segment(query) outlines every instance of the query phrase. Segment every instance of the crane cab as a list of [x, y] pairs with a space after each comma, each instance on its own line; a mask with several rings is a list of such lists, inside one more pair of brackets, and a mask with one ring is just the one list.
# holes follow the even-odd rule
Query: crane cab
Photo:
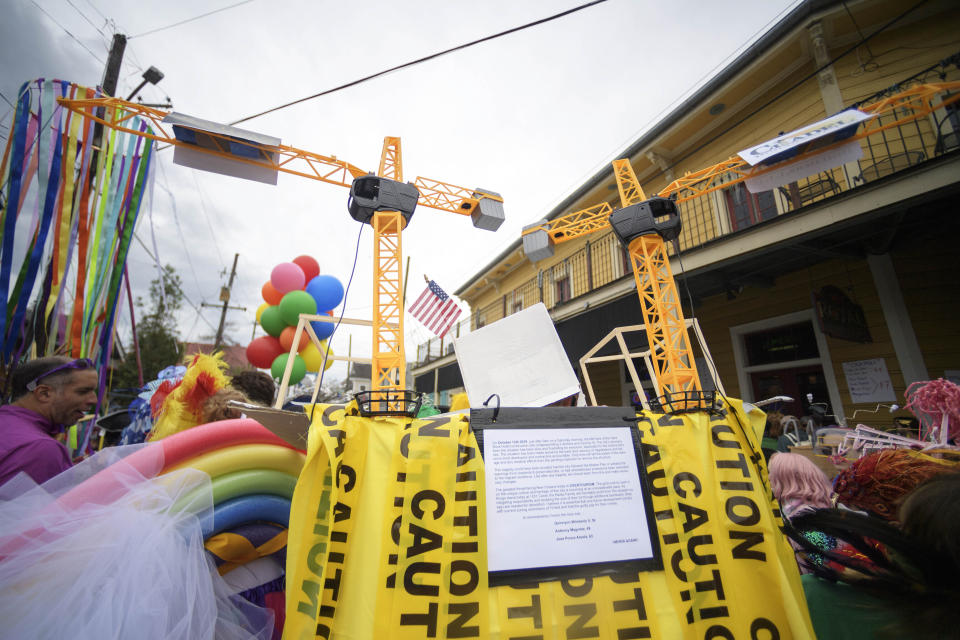
[[350, 191], [348, 202], [348, 209], [351, 216], [359, 222], [369, 223], [376, 211], [399, 211], [404, 218], [404, 226], [408, 224], [417, 205], [419, 197], [419, 191], [413, 184], [400, 182], [372, 174], [368, 174], [354, 179]]
[[608, 222], [623, 245], [629, 250], [630, 243], [638, 237], [653, 234], [659, 235], [665, 241], [675, 240], [679, 236], [681, 229], [681, 220], [675, 202], [671, 199], [659, 197], [654, 197], [647, 200], [627, 206], [613, 212], [609, 217]]

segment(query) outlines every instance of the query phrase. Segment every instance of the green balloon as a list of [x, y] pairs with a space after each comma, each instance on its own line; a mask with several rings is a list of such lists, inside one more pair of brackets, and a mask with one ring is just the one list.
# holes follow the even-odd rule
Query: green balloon
[[[288, 382], [290, 385], [296, 384], [302, 380], [306, 373], [306, 365], [303, 359], [298, 355], [294, 355], [294, 362]], [[274, 360], [271, 366], [271, 376], [276, 379], [282, 379], [287, 363], [289, 357], [289, 353], [284, 353], [277, 356]]]
[[263, 329], [271, 336], [278, 337], [286, 325], [283, 320], [279, 306], [270, 306], [261, 312], [260, 323]]
[[316, 301], [310, 294], [302, 290], [289, 291], [284, 295], [279, 305], [280, 313], [284, 323], [288, 326], [297, 326], [300, 314], [317, 314]]

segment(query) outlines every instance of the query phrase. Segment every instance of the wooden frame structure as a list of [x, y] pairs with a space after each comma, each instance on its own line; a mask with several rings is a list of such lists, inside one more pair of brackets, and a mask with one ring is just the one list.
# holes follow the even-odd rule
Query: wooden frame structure
[[[609, 333], [584, 355], [579, 361], [584, 384], [591, 406], [597, 406], [596, 398], [587, 368], [587, 364], [623, 360], [632, 381], [644, 408], [650, 409], [648, 399], [640, 383], [634, 359], [642, 356], [649, 376], [654, 385], [655, 394], [659, 396], [664, 393], [658, 381], [650, 349], [639, 352], [629, 352], [623, 335], [634, 332], [647, 332], [646, 325], [631, 325], [616, 328]], [[687, 333], [692, 329], [702, 352], [704, 354], [711, 377], [715, 381], [717, 389], [721, 394], [726, 395], [725, 391], [698, 323], [696, 319], [686, 319], [684, 323]], [[612, 355], [600, 356], [594, 355], [599, 351], [615, 339], [621, 353]]]
[[[316, 321], [364, 326], [374, 326], [372, 321], [361, 319], [344, 318], [340, 319], [325, 315], [300, 314], [285, 369], [280, 384], [274, 406], [275, 409], [281, 409], [285, 401], [294, 362], [294, 357], [298, 352], [298, 347], [304, 331], [306, 331], [312, 343], [316, 346], [318, 350], [322, 350], [321, 342], [310, 323]], [[368, 358], [360, 358], [331, 355], [324, 353], [324, 363], [321, 368], [325, 370], [327, 360], [354, 362], [362, 364], [371, 364], [372, 360]], [[311, 403], [315, 403], [319, 394], [320, 386], [318, 377], [318, 383], [314, 388], [311, 399]]]

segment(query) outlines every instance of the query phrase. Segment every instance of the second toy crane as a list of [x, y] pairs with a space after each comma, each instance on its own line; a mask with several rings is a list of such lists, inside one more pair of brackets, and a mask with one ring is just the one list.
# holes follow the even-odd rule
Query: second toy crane
[[532, 262], [553, 256], [553, 245], [564, 242], [611, 227], [629, 254], [647, 333], [656, 386], [662, 394], [661, 404], [670, 403], [674, 409], [685, 410], [702, 408], [701, 387], [676, 285], [670, 266], [666, 242], [679, 237], [681, 222], [675, 203], [668, 198], [656, 197], [647, 199], [628, 160], [622, 159], [612, 162], [622, 207], [615, 210], [606, 202], [548, 221], [541, 221], [523, 229], [523, 251]]

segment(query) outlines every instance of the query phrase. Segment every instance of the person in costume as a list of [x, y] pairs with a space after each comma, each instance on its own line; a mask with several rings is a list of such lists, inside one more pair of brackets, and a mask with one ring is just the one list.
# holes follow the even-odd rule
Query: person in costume
[[834, 482], [834, 489], [838, 502], [850, 508], [865, 511], [882, 519], [896, 523], [899, 506], [905, 496], [923, 483], [940, 474], [960, 471], [960, 463], [955, 459], [940, 457], [906, 449], [887, 449], [859, 458], [848, 468], [839, 473]]
[[[956, 624], [960, 593], [957, 577], [960, 572], [960, 474], [948, 472], [934, 476], [910, 493], [899, 507], [896, 517], [887, 520], [871, 515], [842, 510], [821, 510], [796, 517], [789, 533], [799, 544], [807, 543], [799, 534], [808, 531], [825, 531], [861, 551], [870, 563], [851, 556], [833, 555], [831, 563], [818, 566], [814, 573], [800, 577], [818, 640], [848, 639], [909, 638], [913, 640], [960, 638], [960, 627]], [[843, 571], [834, 570], [834, 563], [845, 566]], [[890, 523], [897, 520], [902, 524], [899, 530]]]
[[[774, 497], [778, 500], [783, 518], [789, 522], [794, 517], [820, 509], [832, 508], [830, 483], [826, 476], [811, 460], [799, 454], [789, 453], [773, 453], [769, 463], [769, 480]], [[811, 564], [819, 564], [824, 562], [823, 556], [815, 553], [803, 553], [807, 549], [792, 541], [790, 542], [798, 553], [798, 563], [802, 574], [812, 572]], [[809, 531], [804, 534], [811, 543], [824, 550], [833, 551], [838, 550], [838, 543], [833, 537], [818, 531]]]
[[71, 466], [71, 459], [65, 446], [54, 438], [55, 434], [80, 420], [97, 402], [98, 374], [92, 362], [87, 359], [72, 360], [64, 357], [48, 357], [25, 362], [17, 367], [11, 378], [11, 402], [0, 409], [0, 486], [22, 471], [40, 485]]
[[247, 369], [240, 371], [233, 376], [230, 385], [244, 394], [251, 402], [264, 406], [272, 406], [274, 399], [276, 387], [272, 378], [267, 374], [260, 371]]
[[225, 373], [227, 366], [219, 352], [212, 355], [199, 353], [190, 357], [185, 373], [179, 381], [165, 380], [151, 397], [151, 407], [155, 422], [147, 441], [156, 441], [179, 432], [210, 421], [207, 403], [211, 398], [228, 387], [231, 379]]

